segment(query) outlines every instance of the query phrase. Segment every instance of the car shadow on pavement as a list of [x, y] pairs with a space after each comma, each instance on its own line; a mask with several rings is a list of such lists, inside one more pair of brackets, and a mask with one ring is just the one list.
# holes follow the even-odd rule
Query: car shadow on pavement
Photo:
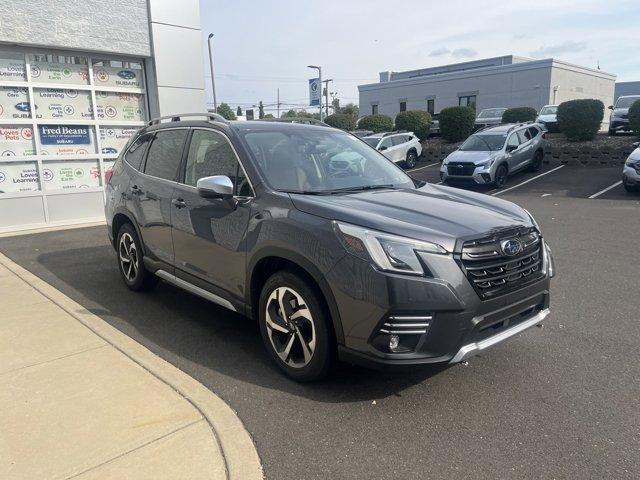
[[128, 290], [120, 278], [113, 249], [107, 245], [40, 253], [36, 261], [26, 267], [90, 311], [206, 385], [216, 385], [220, 375], [272, 389], [277, 389], [320, 402], [355, 402], [402, 395], [402, 391], [445, 370], [448, 366], [425, 366], [399, 372], [383, 372], [340, 363], [333, 374], [323, 381], [311, 384], [300, 384], [286, 378], [271, 362], [264, 348], [257, 323], [239, 314], [234, 313], [164, 282], [150, 292], [138, 293]]

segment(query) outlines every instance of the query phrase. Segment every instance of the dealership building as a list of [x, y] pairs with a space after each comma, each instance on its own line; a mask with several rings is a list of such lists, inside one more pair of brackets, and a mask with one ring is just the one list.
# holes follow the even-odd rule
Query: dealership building
[[393, 116], [404, 110], [426, 110], [433, 114], [446, 107], [457, 105], [474, 105], [478, 111], [485, 108], [530, 106], [538, 110], [544, 105], [555, 104], [574, 99], [589, 98], [602, 100], [605, 105], [613, 104], [615, 75], [553, 59], [534, 60], [510, 55], [468, 62], [401, 72], [381, 72], [379, 82], [359, 86], [359, 105], [361, 115], [378, 113]]
[[96, 0], [73, 0], [66, 2], [52, 2], [48, 0], [13, 0], [4, 5], [0, 31], [0, 232], [6, 231], [104, 220], [104, 185], [115, 160], [130, 136], [151, 118], [182, 112], [206, 111], [204, 83], [202, 41], [198, 0], [118, 0], [107, 2]]

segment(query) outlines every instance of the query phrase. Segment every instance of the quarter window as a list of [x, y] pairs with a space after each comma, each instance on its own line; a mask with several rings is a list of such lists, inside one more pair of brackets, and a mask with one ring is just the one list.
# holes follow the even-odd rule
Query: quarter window
[[125, 155], [125, 159], [131, 166], [137, 170], [140, 170], [142, 161], [146, 147], [153, 135], [146, 134], [139, 137], [132, 145]]
[[235, 185], [235, 195], [252, 196], [251, 188], [248, 181], [228, 140], [222, 135], [210, 130], [195, 130], [192, 137], [186, 164], [185, 185], [195, 186], [200, 178], [217, 175], [223, 175], [229, 177]]
[[152, 176], [172, 181], [176, 181], [184, 145], [188, 131], [187, 129], [176, 129], [157, 132], [149, 147], [145, 167], [145, 173]]

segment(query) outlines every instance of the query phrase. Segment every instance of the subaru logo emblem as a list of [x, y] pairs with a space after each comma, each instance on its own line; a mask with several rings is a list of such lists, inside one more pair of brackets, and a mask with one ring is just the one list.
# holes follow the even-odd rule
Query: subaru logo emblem
[[122, 70], [117, 73], [117, 75], [121, 78], [126, 80], [130, 80], [135, 79], [136, 75], [133, 71], [127, 70]]
[[27, 102], [20, 102], [15, 105], [15, 108], [20, 111], [25, 112], [29, 112], [30, 110], [30, 104]]
[[501, 242], [500, 246], [503, 253], [508, 256], [514, 256], [521, 252], [523, 249], [522, 243], [517, 239], [510, 239]]

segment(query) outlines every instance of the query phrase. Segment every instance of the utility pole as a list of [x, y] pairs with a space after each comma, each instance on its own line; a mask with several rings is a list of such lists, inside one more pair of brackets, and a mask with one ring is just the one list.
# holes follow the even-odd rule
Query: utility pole
[[[318, 82], [321, 89], [322, 87], [322, 70], [321, 66], [309, 65], [306, 67], [318, 70]], [[319, 93], [321, 93], [319, 101], [319, 107], [320, 121], [324, 120], [323, 119], [322, 100], [322, 92]]]
[[214, 71], [212, 51], [212, 46], [211, 41], [214, 35], [213, 33], [210, 33], [208, 37], [208, 49], [210, 65], [211, 76], [212, 90], [213, 96], [214, 112], [217, 112], [217, 103], [215, 87]]
[[328, 117], [329, 113], [329, 100], [328, 102], [329, 93], [328, 84], [333, 81], [332, 79], [328, 79], [323, 81], [325, 85], [324, 89], [325, 101], [325, 113]]
[[280, 101], [279, 88], [277, 88], [277, 118], [280, 118]]

